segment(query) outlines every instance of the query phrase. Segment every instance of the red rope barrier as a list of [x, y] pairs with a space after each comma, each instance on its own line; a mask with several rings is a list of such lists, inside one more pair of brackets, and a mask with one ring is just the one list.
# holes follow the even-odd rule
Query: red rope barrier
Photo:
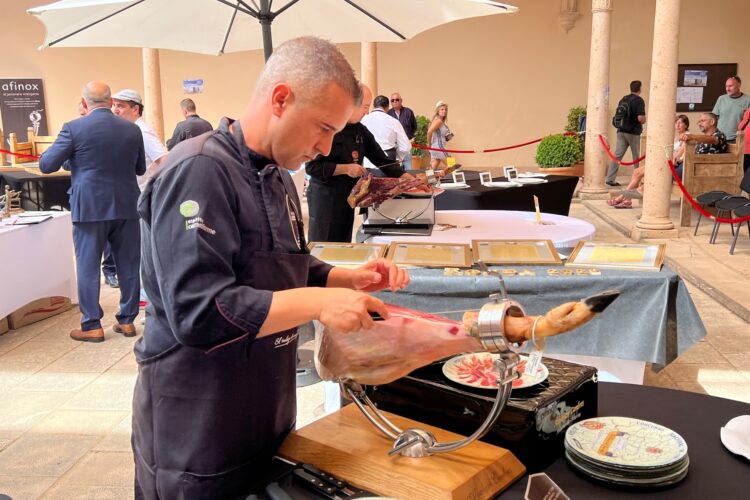
[[435, 148], [430, 147], [416, 144], [411, 145], [419, 149], [432, 151], [436, 151], [452, 153], [466, 153], [470, 154], [473, 153], [477, 153], [480, 151], [468, 150], [451, 150], [447, 149]]
[[[514, 149], [541, 142], [544, 138], [542, 137], [530, 141], [514, 145], [496, 148], [480, 150], [453, 150], [437, 148], [434, 148], [417, 144], [411, 145], [419, 149], [452, 153], [474, 154], [479, 153], [489, 153], [507, 150]], [[566, 136], [578, 135], [576, 132], [566, 132], [562, 134]]]
[[[687, 191], [681, 179], [677, 173], [674, 164], [672, 160], [668, 160], [668, 164], [672, 172], [672, 174], [678, 186], [685, 197], [694, 208], [705, 217], [720, 223], [740, 223], [750, 220], [750, 215], [736, 219], [723, 218], [717, 217], [703, 209], [690, 195]], [[750, 203], [750, 199], [748, 199], [748, 203]]]
[[3, 153], [12, 155], [23, 158], [26, 158], [38, 160], [41, 156], [28, 155], [20, 153], [17, 153], [2, 149], [0, 149], [0, 153]]
[[636, 164], [642, 161], [646, 158], [645, 154], [639, 158], [634, 161], [630, 162], [624, 162], [618, 159], [614, 156], [609, 148], [606, 143], [602, 135], [600, 133], [599, 138], [600, 142], [604, 148], [611, 160], [623, 166], [631, 166]]

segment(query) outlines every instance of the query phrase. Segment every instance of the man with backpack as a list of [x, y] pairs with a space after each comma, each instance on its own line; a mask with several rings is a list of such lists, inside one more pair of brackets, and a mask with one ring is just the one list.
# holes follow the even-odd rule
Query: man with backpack
[[[615, 152], [615, 156], [620, 162], [629, 146], [634, 160], [640, 157], [640, 137], [643, 129], [642, 124], [646, 122], [645, 101], [640, 97], [642, 81], [635, 80], [630, 83], [630, 89], [631, 93], [623, 97], [619, 102], [614, 116], [612, 120], [613, 125], [617, 130], [617, 142]], [[620, 186], [616, 179], [619, 168], [619, 162], [612, 161], [608, 169], [605, 181], [608, 186]]]

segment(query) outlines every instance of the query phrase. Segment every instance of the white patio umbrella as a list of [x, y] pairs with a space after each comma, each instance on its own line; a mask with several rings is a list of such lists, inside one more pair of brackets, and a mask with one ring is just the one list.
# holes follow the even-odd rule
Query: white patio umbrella
[[273, 24], [273, 38], [279, 43], [299, 36], [314, 35], [339, 43], [352, 42], [398, 42], [439, 25], [466, 18], [517, 12], [516, 7], [489, 0], [276, 0], [143, 0], [62, 0], [27, 10], [43, 22], [47, 31], [42, 47], [129, 47], [169, 49], [216, 55], [229, 52], [264, 49], [267, 60], [272, 50], [271, 24]]

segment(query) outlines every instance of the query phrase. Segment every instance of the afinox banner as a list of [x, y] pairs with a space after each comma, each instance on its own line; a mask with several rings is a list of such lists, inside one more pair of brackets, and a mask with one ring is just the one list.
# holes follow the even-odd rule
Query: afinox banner
[[15, 132], [19, 141], [28, 141], [27, 128], [32, 127], [35, 135], [48, 135], [48, 128], [45, 107], [46, 109], [42, 79], [20, 78], [0, 79], [0, 115], [2, 119], [2, 129], [6, 139], [11, 132]]

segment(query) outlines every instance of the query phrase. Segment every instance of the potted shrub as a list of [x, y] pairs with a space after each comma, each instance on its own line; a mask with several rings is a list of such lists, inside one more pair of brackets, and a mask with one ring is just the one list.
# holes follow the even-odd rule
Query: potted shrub
[[573, 133], [584, 132], [584, 134], [576, 135], [582, 152], [584, 152], [585, 142], [585, 128], [586, 106], [578, 106], [570, 109], [567, 118], [567, 122], [565, 128], [564, 127], [565, 132]]
[[[428, 118], [422, 115], [416, 116], [417, 126], [414, 138], [414, 144], [430, 146], [426, 144], [427, 140], [427, 131], [429, 127], [430, 121]], [[412, 155], [412, 168], [417, 169], [426, 168], [429, 164], [429, 151], [419, 148], [413, 147], [411, 151]]]
[[575, 136], [569, 136], [562, 134], [555, 134], [546, 137], [539, 143], [535, 157], [536, 163], [548, 173], [557, 173], [561, 175], [583, 175], [583, 152], [580, 144], [580, 140]]

